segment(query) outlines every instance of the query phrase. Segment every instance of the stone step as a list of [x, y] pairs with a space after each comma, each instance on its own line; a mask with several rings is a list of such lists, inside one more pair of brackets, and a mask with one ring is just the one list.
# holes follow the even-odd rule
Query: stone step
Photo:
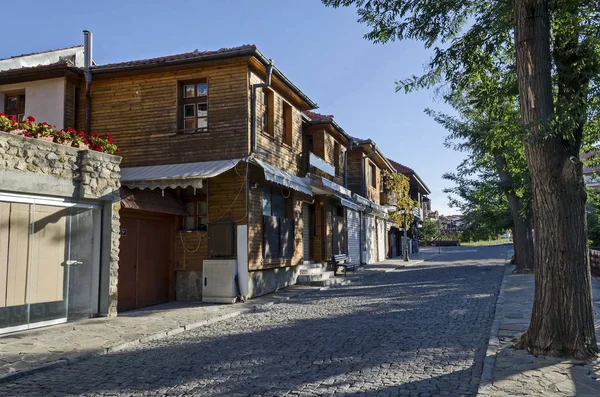
[[319, 282], [324, 281], [333, 277], [334, 277], [334, 272], [332, 271], [326, 271], [319, 274], [313, 275], [302, 275], [298, 276], [298, 278], [297, 282], [300, 284], [310, 284], [314, 282]]

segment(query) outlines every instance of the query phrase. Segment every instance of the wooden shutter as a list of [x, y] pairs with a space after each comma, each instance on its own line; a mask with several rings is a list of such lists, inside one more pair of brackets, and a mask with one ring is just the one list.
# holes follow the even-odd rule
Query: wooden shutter
[[234, 222], [223, 222], [221, 223], [211, 223], [208, 228], [209, 240], [209, 252], [212, 257], [229, 257], [235, 255], [234, 242]]

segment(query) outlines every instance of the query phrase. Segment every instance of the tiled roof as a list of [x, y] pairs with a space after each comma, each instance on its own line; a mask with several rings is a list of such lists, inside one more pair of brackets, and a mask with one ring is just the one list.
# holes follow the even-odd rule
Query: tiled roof
[[398, 172], [404, 174], [415, 174], [415, 171], [409, 167], [403, 165], [393, 160], [389, 159], [388, 158], [389, 161], [396, 170]]
[[62, 60], [57, 62], [45, 65], [32, 66], [28, 67], [23, 67], [11, 69], [0, 71], [0, 77], [5, 77], [17, 75], [36, 73], [58, 70], [65, 68], [70, 68], [70, 70], [77, 72], [79, 69], [75, 67], [71, 61], [67, 60]]
[[61, 48], [43, 51], [30, 53], [12, 56], [5, 58], [0, 59], [0, 61], [2, 60], [13, 59], [21, 57], [29, 56], [47, 53], [65, 50], [81, 47], [83, 47], [83, 43], [79, 45], [68, 47]]
[[172, 62], [186, 60], [204, 56], [230, 53], [238, 51], [251, 50], [256, 50], [256, 45], [243, 45], [238, 47], [226, 48], [222, 48], [218, 50], [210, 51], [203, 51], [195, 50], [191, 52], [177, 54], [153, 58], [129, 61], [95, 66], [92, 70], [98, 70], [114, 68], [126, 68], [130, 67], [132, 68], [142, 66], [155, 66]]
[[309, 111], [305, 111], [304, 114], [310, 118], [312, 122], [319, 122], [330, 123], [334, 121], [334, 116], [332, 115], [323, 115], [315, 112]]

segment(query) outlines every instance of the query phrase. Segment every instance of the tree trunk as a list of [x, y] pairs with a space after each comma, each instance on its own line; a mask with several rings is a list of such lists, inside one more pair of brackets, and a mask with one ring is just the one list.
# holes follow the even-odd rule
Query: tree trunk
[[506, 171], [507, 164], [505, 154], [494, 150], [494, 156], [500, 181], [505, 190], [514, 224], [513, 231], [513, 236], [515, 256], [515, 268], [514, 273], [529, 273], [533, 271], [534, 267], [534, 251], [531, 218], [528, 211], [524, 214], [523, 200], [514, 193], [514, 183], [512, 175]]
[[532, 182], [534, 223], [535, 229], [535, 292], [532, 316], [529, 328], [521, 338], [519, 346], [535, 354], [589, 358], [597, 354], [591, 295], [591, 282], [587, 244], [585, 210], [586, 195], [583, 183], [581, 163], [573, 155], [573, 148], [566, 148], [561, 134], [551, 134], [551, 125], [554, 116], [551, 68], [550, 37], [550, 25], [547, 0], [514, 0], [513, 5], [515, 28], [516, 60], [522, 123], [528, 131], [525, 140], [525, 152]]

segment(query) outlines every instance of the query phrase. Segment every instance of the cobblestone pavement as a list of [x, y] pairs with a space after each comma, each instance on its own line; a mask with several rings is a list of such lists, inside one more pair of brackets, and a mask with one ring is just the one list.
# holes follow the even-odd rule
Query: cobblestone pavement
[[478, 386], [498, 290], [504, 269], [507, 247], [489, 248], [458, 248], [432, 261], [372, 276], [350, 285], [307, 294], [292, 300], [175, 336], [74, 364], [37, 373], [0, 386], [0, 396], [54, 396], [75, 395], [98, 396], [328, 396], [384, 396], [395, 395], [418, 396], [474, 396]]

